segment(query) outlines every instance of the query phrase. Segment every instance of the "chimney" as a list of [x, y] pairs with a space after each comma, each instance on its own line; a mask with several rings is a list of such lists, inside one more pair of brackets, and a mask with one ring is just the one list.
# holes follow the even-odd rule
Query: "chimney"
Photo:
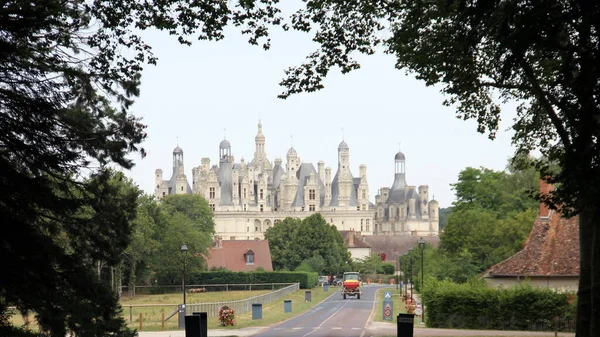
[[[545, 195], [549, 195], [553, 189], [553, 185], [548, 183], [542, 179], [540, 179], [540, 183], [539, 190], [541, 196]], [[540, 201], [539, 212], [538, 216], [541, 217], [548, 217], [550, 213], [550, 209], [548, 207], [544, 202]]]
[[216, 236], [215, 244], [215, 248], [222, 248], [222, 238], [220, 236]]
[[350, 229], [349, 234], [348, 243], [348, 247], [354, 247], [354, 230], [352, 229]]

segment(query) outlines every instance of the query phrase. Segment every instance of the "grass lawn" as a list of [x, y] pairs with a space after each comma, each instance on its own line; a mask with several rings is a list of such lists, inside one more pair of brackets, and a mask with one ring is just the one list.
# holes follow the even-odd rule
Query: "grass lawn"
[[[317, 287], [312, 290], [312, 302], [304, 302], [305, 288], [297, 291], [277, 301], [263, 305], [263, 320], [252, 320], [252, 312], [236, 315], [236, 327], [224, 327], [220, 326], [217, 318], [209, 318], [209, 329], [236, 329], [245, 327], [269, 325], [284, 320], [309, 309], [330, 295], [339, 290], [334, 287], [330, 287], [328, 292], [324, 292], [321, 287]], [[166, 319], [182, 300], [182, 294], [160, 294], [158, 295], [140, 295], [131, 299], [127, 298], [122, 298], [123, 315], [129, 327], [144, 331], [158, 331], [163, 329], [162, 322], [163, 314]], [[186, 303], [203, 303], [241, 300], [270, 292], [273, 290], [258, 290], [254, 291], [240, 291], [212, 292], [192, 294], [186, 294]], [[178, 329], [177, 314], [165, 321], [164, 330], [174, 330]], [[25, 323], [22, 316], [17, 314], [10, 318], [11, 323], [16, 326], [21, 326]], [[292, 313], [284, 313], [283, 300], [292, 300]], [[34, 318], [30, 315], [30, 328], [36, 330], [37, 326]], [[142, 317], [142, 329], [140, 329], [140, 313]]]
[[[390, 286], [391, 287], [382, 288], [377, 291], [375, 309], [371, 318], [371, 320], [381, 322], [388, 322], [396, 324], [396, 316], [400, 313], [406, 313], [405, 306], [404, 302], [402, 302], [399, 290], [398, 291], [394, 285], [394, 287]], [[383, 304], [385, 292], [391, 292], [393, 305], [392, 321], [385, 321], [383, 318]]]
[[[279, 300], [263, 306], [262, 319], [258, 320], [252, 320], [252, 313], [250, 312], [236, 316], [236, 326], [223, 327], [219, 326], [217, 318], [209, 318], [208, 329], [236, 329], [248, 327], [263, 326], [267, 326], [284, 321], [297, 315], [307, 311], [328, 297], [340, 291], [340, 287], [329, 287], [329, 291], [325, 291], [320, 287], [311, 288], [311, 302], [305, 302], [304, 299], [306, 289], [302, 289], [291, 294]], [[284, 313], [284, 300], [292, 300], [292, 313]]]

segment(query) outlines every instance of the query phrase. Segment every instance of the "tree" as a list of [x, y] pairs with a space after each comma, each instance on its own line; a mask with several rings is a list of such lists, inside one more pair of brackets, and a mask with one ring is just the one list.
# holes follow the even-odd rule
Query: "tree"
[[[190, 254], [186, 260], [186, 268], [191, 272], [205, 267], [202, 257], [206, 255], [211, 244], [215, 228], [212, 211], [203, 197], [197, 194], [189, 195], [182, 194], [162, 197], [160, 204], [153, 200], [141, 205], [136, 221], [142, 222], [147, 226], [151, 227], [139, 241], [133, 241], [128, 249], [139, 251], [138, 260], [139, 264], [149, 267], [140, 269], [151, 273], [154, 279], [167, 284], [175, 284], [181, 280], [181, 271], [183, 267], [183, 260], [180, 250], [181, 244], [187, 244]], [[137, 269], [128, 271], [131, 273], [141, 271]], [[146, 227], [141, 226], [135, 228], [141, 230]]]
[[325, 264], [321, 271], [330, 274], [336, 274], [344, 270], [349, 267], [350, 259], [350, 253], [343, 244], [343, 239], [334, 225], [328, 225], [324, 218], [318, 212], [304, 219], [287, 218], [268, 229], [265, 233], [265, 237], [269, 242], [273, 263], [274, 269], [279, 270], [283, 269], [294, 270], [300, 266], [303, 262], [307, 262], [318, 256], [324, 259]]
[[[530, 197], [532, 190], [537, 190], [538, 179], [533, 169], [521, 170], [509, 166], [506, 171], [496, 171], [484, 168], [475, 169], [469, 166], [459, 173], [458, 182], [452, 185], [456, 193], [456, 200], [453, 204], [453, 210], [448, 219], [448, 223], [440, 237], [440, 250], [451, 258], [459, 258], [459, 254], [468, 253], [475, 268], [465, 268], [461, 270], [473, 272], [453, 279], [453, 281], [458, 282], [480, 273], [491, 266], [514, 254], [520, 250], [532, 227], [538, 208], [538, 202]], [[448, 273], [440, 268], [441, 273], [436, 277], [441, 278]]]
[[[286, 88], [281, 98], [297, 93], [323, 89], [323, 79], [334, 66], [345, 73], [360, 67], [352, 57], [356, 53], [373, 54], [379, 45], [384, 45], [387, 53], [397, 56], [396, 68], [406, 70], [430, 86], [436, 85], [448, 97], [444, 105], [455, 107], [460, 118], [478, 120], [477, 131], [495, 137], [501, 115], [500, 101], [514, 101], [518, 103], [517, 116], [513, 125], [516, 154], [527, 154], [536, 149], [544, 156], [529, 163], [537, 168], [545, 180], [556, 185], [554, 192], [540, 198], [567, 216], [579, 215], [580, 259], [580, 278], [578, 294], [577, 337], [600, 336], [600, 258], [596, 252], [600, 246], [600, 125], [600, 50], [598, 43], [600, 36], [600, 4], [596, 2], [570, 0], [525, 2], [516, 0], [490, 2], [457, 0], [441, 1], [310, 1], [293, 16], [293, 29], [314, 33], [313, 40], [320, 45], [302, 66], [290, 68], [281, 84]], [[558, 170], [552, 170], [548, 162], [558, 162]]]

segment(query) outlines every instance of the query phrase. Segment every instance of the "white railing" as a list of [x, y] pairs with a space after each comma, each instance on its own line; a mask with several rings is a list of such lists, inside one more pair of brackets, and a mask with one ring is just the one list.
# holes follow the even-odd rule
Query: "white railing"
[[187, 304], [186, 309], [186, 315], [190, 315], [195, 312], [206, 312], [208, 317], [217, 317], [219, 308], [226, 305], [234, 310], [236, 314], [240, 314], [250, 312], [253, 304], [259, 303], [264, 305], [265, 304], [273, 302], [300, 289], [299, 282], [269, 293], [256, 296], [243, 300], [205, 303]]

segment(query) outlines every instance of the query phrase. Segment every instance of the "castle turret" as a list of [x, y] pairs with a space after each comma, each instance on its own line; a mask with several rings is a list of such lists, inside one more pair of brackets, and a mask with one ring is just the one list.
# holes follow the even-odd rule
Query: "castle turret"
[[418, 187], [419, 193], [420, 202], [421, 218], [423, 219], [427, 219], [428, 217], [428, 206], [427, 208], [428, 202], [428, 186], [426, 185], [421, 185]]
[[325, 190], [324, 205], [329, 205], [331, 202], [332, 195], [331, 176], [331, 169], [332, 168], [329, 167], [325, 168], [325, 181], [324, 179]]
[[[332, 184], [332, 206], [346, 207], [351, 206], [356, 206], [351, 204], [351, 200], [353, 188], [353, 179], [349, 165], [349, 147], [345, 141], [342, 141], [338, 147], [338, 170]], [[356, 199], [352, 200], [356, 203]]]

